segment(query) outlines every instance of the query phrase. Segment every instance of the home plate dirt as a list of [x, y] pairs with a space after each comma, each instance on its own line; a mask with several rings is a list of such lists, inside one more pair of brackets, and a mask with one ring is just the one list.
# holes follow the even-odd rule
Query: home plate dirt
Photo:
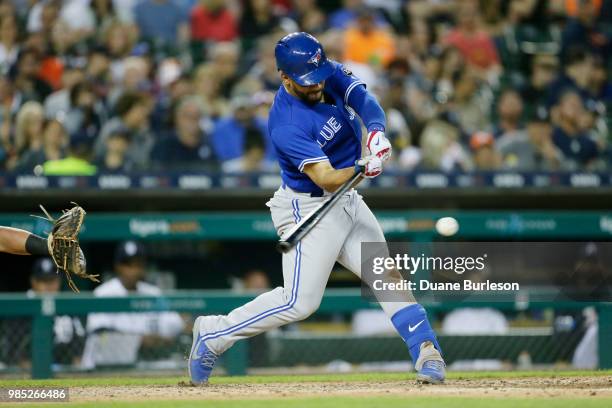
[[585, 398], [612, 397], [612, 376], [578, 377], [555, 377], [539, 378], [474, 379], [466, 378], [448, 380], [445, 385], [419, 385], [412, 381], [350, 382], [317, 382], [238, 384], [212, 384], [201, 387], [195, 387], [182, 385], [170, 386], [111, 386], [71, 387], [70, 394], [71, 401], [115, 400], [119, 401], [195, 399], [251, 399], [290, 398], [331, 396], [461, 396], [516, 397], [566, 397]]

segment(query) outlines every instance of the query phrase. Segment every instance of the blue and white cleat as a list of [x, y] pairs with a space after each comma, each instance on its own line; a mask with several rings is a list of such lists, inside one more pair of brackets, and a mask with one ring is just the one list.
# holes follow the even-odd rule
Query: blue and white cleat
[[445, 363], [438, 350], [433, 345], [431, 342], [424, 342], [421, 346], [418, 360], [415, 366], [417, 373], [417, 382], [429, 384], [440, 384], [444, 382], [445, 378]]
[[195, 320], [193, 328], [193, 340], [188, 362], [188, 368], [191, 381], [192, 384], [197, 386], [207, 384], [209, 378], [216, 362], [218, 355], [211, 351], [201, 339], [200, 332], [200, 327], [201, 319], [205, 319], [205, 316], [200, 316]]

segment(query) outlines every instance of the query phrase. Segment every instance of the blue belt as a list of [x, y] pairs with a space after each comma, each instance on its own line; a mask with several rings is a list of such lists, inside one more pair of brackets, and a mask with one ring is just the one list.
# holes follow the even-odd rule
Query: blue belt
[[[312, 197], [323, 197], [324, 195], [324, 191], [321, 189], [318, 190], [320, 191], [312, 192], [305, 192], [296, 190], [292, 188], [292, 190], [298, 193], [307, 194], [309, 194], [311, 198]], [[283, 181], [281, 185], [282, 189], [286, 189], [287, 186], [285, 182]]]

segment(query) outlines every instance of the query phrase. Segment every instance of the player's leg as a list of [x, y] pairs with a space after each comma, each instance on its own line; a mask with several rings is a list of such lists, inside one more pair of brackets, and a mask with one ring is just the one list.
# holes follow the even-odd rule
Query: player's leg
[[[390, 301], [386, 299], [378, 299], [381, 306], [408, 347], [420, 380], [428, 382], [442, 382], [444, 378], [444, 363], [441, 356], [441, 350], [434, 332], [429, 322], [425, 309], [417, 303], [410, 292], [405, 292], [405, 299], [395, 298]], [[344, 244], [338, 259], [339, 262], [361, 278], [361, 242], [386, 242], [382, 229], [371, 211], [359, 195], [354, 193], [353, 204], [346, 209], [354, 219], [353, 226]], [[373, 291], [376, 295], [378, 291]]]
[[[282, 256], [284, 285], [261, 295], [226, 315], [198, 317], [194, 325], [194, 342], [190, 356], [190, 374], [194, 383], [204, 383], [210, 374], [215, 358], [230, 347], [237, 341], [292, 322], [304, 319], [314, 312], [319, 306], [329, 275], [348, 232], [350, 224], [349, 216], [339, 206], [331, 211], [293, 250]], [[275, 200], [272, 209], [273, 219], [276, 227], [282, 232], [314, 208], [321, 200], [280, 198]], [[199, 360], [210, 366], [200, 370]]]

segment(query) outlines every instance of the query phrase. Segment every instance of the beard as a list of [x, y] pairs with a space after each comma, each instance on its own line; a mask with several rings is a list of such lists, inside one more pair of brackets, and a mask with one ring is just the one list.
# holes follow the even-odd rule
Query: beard
[[292, 91], [304, 102], [310, 105], [313, 105], [321, 101], [323, 96], [323, 89], [315, 90], [311, 90], [304, 92], [297, 89], [297, 87], [292, 86]]

